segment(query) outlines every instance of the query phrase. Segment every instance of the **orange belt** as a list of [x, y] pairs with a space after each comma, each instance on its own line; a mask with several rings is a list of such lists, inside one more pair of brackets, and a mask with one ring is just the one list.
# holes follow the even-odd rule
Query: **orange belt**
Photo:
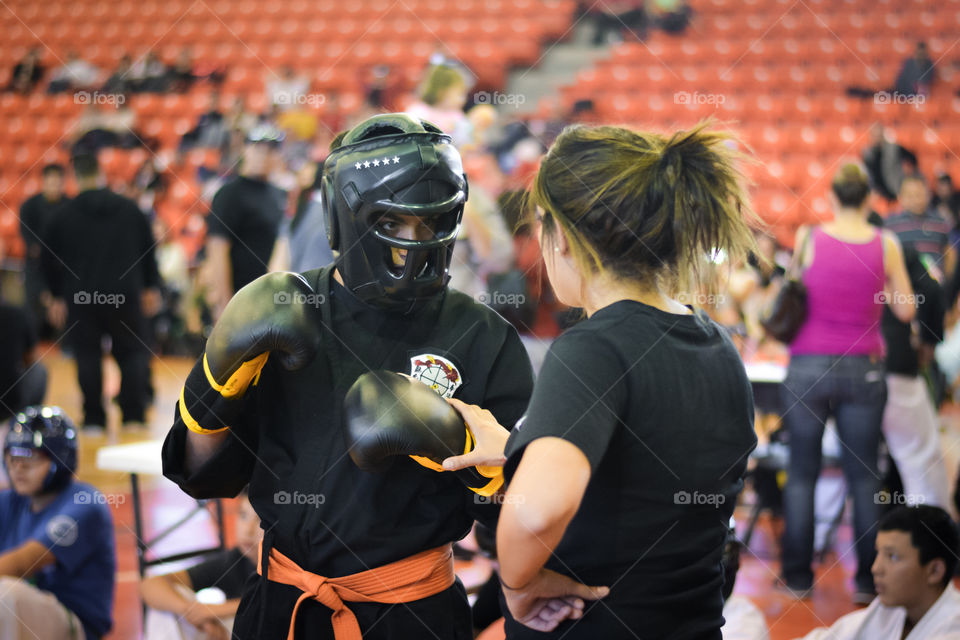
[[[310, 597], [333, 610], [332, 624], [336, 640], [363, 640], [357, 618], [343, 602], [372, 602], [392, 604], [410, 602], [434, 595], [450, 587], [455, 581], [452, 545], [448, 544], [369, 570], [337, 578], [328, 578], [308, 572], [273, 547], [269, 554], [268, 580], [296, 587], [303, 592], [297, 601], [293, 610], [287, 640], [294, 640], [295, 621], [301, 603]], [[257, 571], [261, 573], [261, 562], [258, 558]]]

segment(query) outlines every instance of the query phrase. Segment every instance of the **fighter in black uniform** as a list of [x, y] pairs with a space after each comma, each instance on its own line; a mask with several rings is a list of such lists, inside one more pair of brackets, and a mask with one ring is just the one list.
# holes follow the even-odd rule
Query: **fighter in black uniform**
[[[384, 369], [411, 375], [444, 396], [489, 408], [501, 424], [512, 425], [523, 413], [533, 387], [530, 363], [515, 330], [494, 312], [461, 293], [446, 288], [449, 262], [468, 190], [459, 155], [448, 138], [431, 124], [400, 115], [374, 116], [339, 138], [324, 166], [323, 189], [331, 246], [340, 253], [333, 265], [299, 274], [269, 273], [240, 290], [229, 303], [207, 342], [206, 352], [188, 376], [163, 451], [164, 474], [196, 498], [234, 496], [245, 484], [265, 530], [258, 579], [250, 579], [233, 630], [241, 639], [312, 638], [357, 637], [336, 597], [355, 615], [364, 638], [472, 638], [469, 608], [462, 584], [453, 581], [449, 544], [467, 534], [475, 518], [496, 518], [496, 510], [474, 496], [496, 491], [500, 477], [478, 486], [456, 474], [433, 471], [405, 456], [394, 459], [387, 473], [362, 472], [350, 459], [340, 428], [343, 396], [354, 381], [367, 370]], [[394, 579], [375, 568], [434, 549], [428, 578], [411, 580], [413, 587], [385, 586], [396, 604], [360, 601], [370, 584]], [[418, 565], [403, 564], [403, 571], [416, 571], [425, 561]]]

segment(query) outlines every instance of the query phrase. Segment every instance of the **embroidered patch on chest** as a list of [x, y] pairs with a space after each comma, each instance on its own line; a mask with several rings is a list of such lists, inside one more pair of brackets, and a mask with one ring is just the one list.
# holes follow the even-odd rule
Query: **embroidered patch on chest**
[[456, 367], [450, 360], [438, 355], [424, 353], [411, 357], [411, 367], [410, 376], [418, 380], [431, 388], [441, 396], [447, 398], [451, 398], [462, 383], [462, 377]]

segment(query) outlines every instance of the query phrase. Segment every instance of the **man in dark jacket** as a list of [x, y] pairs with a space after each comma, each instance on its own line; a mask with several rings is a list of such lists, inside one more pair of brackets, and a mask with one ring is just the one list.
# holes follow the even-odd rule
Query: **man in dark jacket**
[[54, 301], [51, 306], [51, 321], [65, 328], [66, 338], [73, 347], [77, 361], [78, 379], [84, 399], [84, 425], [95, 428], [106, 426], [106, 415], [102, 400], [101, 342], [104, 335], [110, 335], [113, 355], [121, 371], [120, 405], [124, 424], [133, 426], [143, 422], [147, 401], [149, 354], [144, 338], [144, 312], [151, 316], [156, 310], [160, 280], [150, 226], [136, 203], [100, 186], [100, 174], [96, 156], [80, 154], [72, 160], [79, 192], [68, 206], [59, 211], [47, 228], [43, 266]]

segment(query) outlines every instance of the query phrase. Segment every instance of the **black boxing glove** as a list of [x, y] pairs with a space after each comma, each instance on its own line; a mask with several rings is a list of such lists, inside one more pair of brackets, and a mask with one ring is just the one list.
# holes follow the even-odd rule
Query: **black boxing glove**
[[[343, 431], [351, 459], [364, 471], [383, 471], [389, 466], [391, 457], [407, 455], [424, 467], [440, 472], [444, 471], [441, 465], [444, 459], [468, 453], [474, 448], [473, 436], [456, 410], [439, 395], [422, 383], [395, 372], [380, 370], [361, 375], [349, 389], [344, 401]], [[482, 496], [491, 496], [503, 483], [502, 468], [480, 466], [454, 472], [470, 490]]]
[[226, 429], [242, 407], [241, 400], [251, 384], [255, 384], [269, 356], [273, 353], [287, 370], [296, 370], [306, 365], [316, 356], [321, 340], [320, 301], [302, 275], [286, 272], [273, 272], [260, 277], [239, 290], [229, 302], [208, 338], [204, 355], [191, 372], [182, 390], [179, 405], [179, 416], [189, 429], [198, 433], [213, 433]]

